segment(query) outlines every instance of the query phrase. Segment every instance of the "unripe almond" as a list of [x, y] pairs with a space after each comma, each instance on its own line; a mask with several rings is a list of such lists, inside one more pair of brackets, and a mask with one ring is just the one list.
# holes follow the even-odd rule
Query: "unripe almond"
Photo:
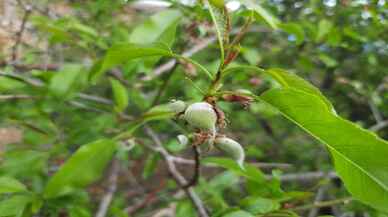
[[185, 111], [186, 107], [186, 103], [184, 101], [178, 100], [172, 100], [168, 105], [169, 109], [175, 113], [178, 114]]
[[187, 145], [189, 140], [188, 140], [187, 136], [181, 134], [177, 136], [178, 141], [181, 145], [186, 146]]
[[177, 114], [181, 113], [185, 110], [186, 106], [186, 104], [184, 101], [178, 100], [174, 100], [166, 104], [163, 104], [155, 106], [148, 111], [147, 113], [172, 113]]
[[198, 128], [205, 131], [210, 131], [212, 135], [208, 142], [211, 148], [212, 144], [213, 145], [216, 134], [216, 130], [217, 114], [214, 110], [212, 105], [206, 102], [198, 102], [188, 106], [185, 112], [184, 117], [187, 122], [194, 127]]
[[210, 104], [205, 102], [200, 102], [192, 104], [186, 109], [184, 116], [185, 120], [191, 125], [202, 130], [211, 131], [215, 126], [217, 119], [217, 115], [213, 108], [214, 107]]
[[242, 147], [239, 143], [232, 139], [225, 137], [217, 137], [214, 142], [216, 147], [219, 148], [219, 149], [232, 157], [242, 169], [244, 169], [243, 162], [244, 164], [245, 154], [244, 150]]

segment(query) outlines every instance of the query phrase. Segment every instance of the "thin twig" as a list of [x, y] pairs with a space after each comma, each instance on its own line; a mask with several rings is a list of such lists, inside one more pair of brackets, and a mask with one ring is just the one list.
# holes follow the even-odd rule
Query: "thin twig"
[[98, 210], [95, 215], [95, 217], [105, 217], [107, 213], [107, 211], [110, 205], [117, 188], [117, 182], [120, 166], [119, 162], [117, 159], [113, 159], [112, 163], [111, 172], [108, 179], [108, 188], [106, 193], [101, 200]]
[[[177, 62], [177, 60], [175, 59], [173, 59], [163, 64], [156, 68], [151, 72], [151, 75], [144, 77], [143, 80], [151, 80], [156, 77], [166, 72], [167, 72], [173, 68]], [[196, 53], [204, 49], [209, 45], [216, 41], [216, 37], [210, 37], [203, 40], [198, 44], [196, 45], [184, 52], [182, 54], [183, 57], [190, 57]]]
[[[247, 162], [251, 165], [259, 167], [257, 168], [266, 169], [276, 168], [283, 169], [288, 169], [293, 167], [293, 165], [292, 164], [282, 163], [276, 163], [258, 162]], [[195, 161], [190, 159], [181, 158], [181, 157], [172, 156], [172, 160], [176, 163], [179, 164], [183, 164], [194, 165], [195, 163]], [[212, 164], [203, 164], [204, 167], [220, 167]]]
[[121, 82], [121, 83], [128, 87], [129, 85], [128, 79], [127, 81], [123, 76], [121, 71], [117, 69], [113, 69], [111, 70], [107, 73]]
[[111, 100], [104, 98], [103, 98], [99, 96], [86, 94], [84, 93], [80, 93], [79, 92], [78, 97], [85, 100], [92, 101], [99, 103], [108, 105], [112, 105], [113, 104]]
[[166, 78], [165, 79], [163, 83], [160, 87], [152, 103], [152, 106], [154, 106], [158, 104], [164, 92], [167, 87], [171, 77], [172, 77], [173, 73], [175, 72], [178, 65], [176, 61], [173, 66], [169, 71]]
[[376, 132], [388, 126], [388, 120], [383, 120], [385, 121], [382, 121], [370, 127], [369, 130], [374, 131], [372, 132]]
[[42, 81], [37, 79], [29, 78], [27, 78], [23, 76], [13, 73], [0, 72], [0, 76], [8, 77], [9, 78], [20, 81], [29, 85], [36, 87], [42, 87], [44, 85]]
[[59, 69], [60, 68], [59, 65], [55, 64], [25, 64], [11, 63], [4, 61], [0, 61], [0, 67], [9, 66], [11, 66], [16, 69], [22, 71], [27, 71], [35, 69], [38, 70], [52, 70], [54, 71]]
[[94, 108], [96, 107], [91, 107], [81, 102], [73, 100], [66, 102], [72, 106], [82, 109], [89, 111], [91, 111], [101, 113], [106, 113], [106, 111], [100, 109]]
[[[314, 200], [314, 203], [318, 203], [322, 201], [323, 200], [330, 185], [328, 184], [321, 186], [318, 190]], [[319, 207], [312, 207], [309, 212], [308, 217], [316, 217], [318, 213], [319, 209]]]
[[200, 151], [198, 146], [194, 145], [192, 147], [194, 155], [194, 174], [191, 180], [184, 186], [182, 187], [187, 188], [188, 188], [196, 185], [199, 179], [201, 171], [200, 168]]
[[[301, 181], [303, 182], [308, 181], [325, 178], [333, 179], [338, 178], [337, 174], [334, 172], [325, 172], [320, 171], [316, 172], [310, 172], [298, 173], [294, 173], [282, 175], [280, 177], [280, 181], [284, 182], [297, 181]], [[272, 175], [267, 175], [264, 177], [268, 180], [270, 180], [274, 178]]]
[[252, 17], [249, 17], [241, 28], [238, 32], [234, 39], [233, 40], [230, 44], [230, 47], [232, 47], [238, 44], [242, 39], [244, 35], [248, 32], [249, 28], [252, 23], [253, 20]]
[[145, 129], [146, 134], [149, 135], [154, 142], [156, 146], [155, 149], [156, 150], [161, 154], [167, 164], [167, 168], [169, 172], [177, 183], [178, 185], [182, 187], [184, 191], [187, 196], [191, 201], [196, 209], [200, 217], [209, 217], [209, 216], [201, 200], [197, 195], [192, 187], [187, 188], [183, 188], [187, 183], [186, 179], [183, 176], [177, 169], [175, 164], [172, 159], [171, 156], [163, 146], [159, 137], [158, 136], [150, 127], [146, 126]]
[[6, 100], [21, 99], [33, 99], [34, 97], [35, 96], [25, 95], [0, 95], [0, 100]]
[[155, 201], [157, 201], [157, 199], [153, 193], [150, 193], [143, 199], [138, 202], [137, 202], [133, 205], [126, 208], [125, 209], [125, 213], [130, 216], [137, 211], [154, 202]]
[[348, 203], [353, 200], [351, 197], [345, 197], [347, 198], [342, 198], [328, 201], [324, 201], [318, 202], [311, 204], [301, 206], [293, 208], [292, 210], [295, 211], [301, 211], [310, 209], [314, 207], [320, 208], [323, 207], [328, 207], [339, 204], [344, 204]]
[[382, 122], [383, 120], [382, 114], [381, 113], [378, 109], [374, 102], [372, 100], [368, 100], [368, 104], [376, 121], [378, 123]]
[[18, 32], [16, 33], [15, 38], [16, 36], [15, 43], [12, 48], [12, 53], [11, 57], [12, 62], [14, 62], [16, 61], [18, 48], [22, 40], [22, 36], [25, 29], [26, 24], [29, 17], [32, 11], [31, 9], [33, 9], [28, 5], [24, 6], [19, 0], [18, 2], [20, 3], [24, 10], [25, 11], [23, 16], [21, 25]]

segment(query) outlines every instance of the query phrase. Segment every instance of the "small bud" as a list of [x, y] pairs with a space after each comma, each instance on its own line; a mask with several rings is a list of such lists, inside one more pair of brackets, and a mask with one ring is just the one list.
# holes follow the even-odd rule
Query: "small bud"
[[188, 139], [186, 136], [181, 134], [182, 135], [178, 135], [177, 138], [179, 142], [182, 146], [186, 146], [187, 145], [189, 140]]
[[224, 152], [232, 157], [243, 170], [244, 168], [243, 163], [245, 158], [245, 154], [244, 150], [241, 145], [237, 142], [229, 138], [225, 137], [217, 137], [214, 142], [215, 142], [215, 146]]
[[240, 90], [236, 90], [234, 93], [228, 94], [226, 94], [222, 96], [225, 101], [232, 102], [236, 102], [241, 104], [246, 107], [247, 106], [254, 100], [251, 95], [253, 93], [248, 90], [242, 89], [238, 89]]
[[184, 112], [186, 108], [186, 103], [184, 101], [178, 100], [172, 100], [168, 105], [169, 109], [175, 113], [178, 114]]
[[177, 114], [184, 112], [186, 105], [184, 101], [178, 100], [174, 100], [166, 104], [163, 104], [155, 106], [148, 111], [147, 114], [164, 113], [172, 113], [176, 115]]

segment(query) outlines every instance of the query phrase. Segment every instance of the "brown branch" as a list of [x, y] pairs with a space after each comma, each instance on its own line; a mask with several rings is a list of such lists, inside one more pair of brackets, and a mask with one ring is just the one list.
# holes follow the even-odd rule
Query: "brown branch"
[[201, 200], [197, 195], [192, 187], [187, 188], [183, 188], [187, 183], [186, 179], [183, 176], [177, 169], [175, 164], [172, 159], [171, 156], [163, 146], [160, 139], [156, 133], [149, 127], [145, 125], [145, 131], [148, 136], [153, 140], [156, 146], [153, 149], [161, 154], [165, 161], [167, 165], [167, 168], [172, 177], [176, 182], [182, 188], [189, 199], [190, 199], [198, 213], [198, 216], [203, 217], [209, 217], [209, 216]]
[[104, 98], [99, 96], [86, 94], [84, 93], [79, 93], [78, 96], [81, 100], [82, 99], [95, 102], [102, 104], [111, 105], [113, 104], [112, 100]]
[[18, 48], [22, 40], [22, 36], [26, 26], [27, 21], [32, 11], [31, 9], [33, 9], [28, 5], [24, 6], [20, 1], [18, 1], [22, 6], [24, 10], [24, 14], [23, 16], [21, 25], [18, 32], [16, 33], [15, 38], [16, 36], [15, 43], [12, 48], [12, 52], [11, 57], [12, 62], [14, 62], [16, 61]]
[[368, 100], [368, 104], [372, 112], [372, 114], [377, 123], [379, 123], [383, 121], [383, 118], [381, 113], [375, 104], [372, 100]]
[[[299, 181], [305, 182], [309, 181], [314, 180], [325, 178], [332, 179], [338, 178], [337, 174], [334, 172], [325, 172], [319, 171], [317, 172], [313, 172], [295, 173], [285, 174], [280, 176], [280, 179], [282, 182]], [[268, 180], [270, 180], [274, 178], [272, 175], [267, 175], [264, 177]]]
[[108, 178], [108, 188], [106, 193], [101, 200], [99, 206], [98, 210], [95, 215], [95, 217], [105, 217], [112, 200], [117, 188], [117, 181], [120, 167], [119, 162], [117, 159], [113, 159], [111, 168], [111, 172]]
[[194, 174], [192, 178], [187, 184], [182, 187], [187, 188], [188, 188], [196, 185], [199, 179], [201, 171], [200, 168], [200, 151], [198, 146], [194, 145], [191, 147], [193, 148], [194, 158]]
[[[156, 68], [151, 72], [151, 75], [144, 77], [143, 80], [151, 80], [156, 77], [171, 70], [175, 65], [177, 63], [177, 59], [173, 59], [163, 64]], [[204, 49], [209, 45], [216, 41], [216, 37], [210, 37], [205, 39], [204, 39], [199, 43], [198, 44], [182, 53], [182, 56], [186, 57], [190, 57], [196, 53]]]
[[60, 68], [59, 65], [55, 64], [22, 64], [12, 63], [12, 64], [5, 61], [0, 61], [0, 67], [9, 66], [11, 66], [16, 69], [22, 71], [27, 71], [36, 69], [37, 70], [57, 70]]
[[166, 89], [171, 77], [172, 77], [173, 73], [175, 72], [178, 65], [176, 61], [173, 66], [169, 71], [166, 78], [163, 83], [160, 87], [152, 103], [152, 106], [154, 106], [158, 104], [165, 90]]
[[7, 100], [22, 99], [34, 99], [34, 96], [26, 95], [0, 95], [0, 100]]
[[[277, 168], [284, 169], [288, 169], [293, 167], [293, 165], [292, 164], [282, 163], [276, 163], [258, 162], [247, 162], [251, 165], [259, 167], [257, 168], [266, 169]], [[193, 165], [195, 164], [195, 160], [192, 160], [179, 157], [171, 156], [173, 161], [178, 164], [184, 164]], [[204, 164], [201, 166], [208, 167], [218, 167], [218, 166], [210, 164]]]
[[[330, 185], [328, 184], [321, 186], [318, 190], [315, 197], [314, 202], [314, 203], [318, 203], [324, 200], [325, 196]], [[308, 217], [316, 217], [318, 213], [319, 209], [319, 207], [312, 207], [309, 212]]]
[[328, 207], [339, 204], [345, 204], [350, 202], [354, 199], [350, 197], [345, 197], [347, 198], [342, 198], [328, 201], [324, 201], [318, 202], [312, 204], [296, 207], [291, 210], [296, 211], [301, 211], [310, 209], [315, 207], [317, 208]]
[[386, 127], [388, 127], [388, 120], [383, 120], [385, 121], [382, 121], [370, 127], [369, 130], [376, 132]]
[[130, 216], [137, 211], [154, 202], [157, 201], [157, 198], [156, 198], [154, 193], [150, 193], [142, 200], [136, 203], [132, 206], [125, 208], [125, 212]]

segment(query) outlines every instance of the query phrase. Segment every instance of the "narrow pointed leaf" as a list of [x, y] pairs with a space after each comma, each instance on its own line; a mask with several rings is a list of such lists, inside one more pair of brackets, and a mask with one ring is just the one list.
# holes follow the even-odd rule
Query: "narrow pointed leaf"
[[5, 193], [13, 193], [26, 191], [26, 186], [17, 180], [11, 177], [0, 177], [0, 194]]
[[21, 217], [28, 204], [29, 203], [30, 203], [32, 198], [30, 196], [26, 195], [16, 195], [9, 198], [1, 200], [0, 203], [0, 217], [11, 217], [9, 216], [16, 217]]
[[104, 72], [116, 66], [124, 63], [131, 60], [144, 57], [159, 56], [170, 56], [172, 55], [168, 47], [161, 45], [142, 45], [130, 43], [120, 43], [122, 44], [117, 44], [111, 47], [103, 58], [95, 63], [91, 70], [90, 75], [90, 79], [95, 82]]
[[224, 50], [225, 46], [228, 42], [228, 17], [227, 12], [224, 7], [217, 7], [210, 3], [211, 2], [206, 2], [209, 4], [207, 4], [216, 32], [219, 44], [219, 48], [221, 53], [221, 64], [224, 60]]
[[181, 13], [177, 10], [166, 10], [158, 13], [152, 16], [143, 23], [137, 26], [132, 32], [129, 37], [129, 41], [132, 43], [141, 44], [149, 44], [159, 42], [165, 43], [166, 45], [171, 46], [174, 41], [177, 24], [181, 17]]
[[248, 9], [253, 11], [256, 18], [264, 20], [266, 23], [274, 29], [276, 29], [278, 28], [279, 20], [270, 13], [265, 9], [258, 3], [257, 3], [252, 0], [243, 0], [241, 1]]
[[335, 113], [334, 109], [331, 103], [319, 90], [319, 89], [300, 77], [294, 74], [293, 74], [281, 69], [270, 69], [265, 71], [279, 83], [284, 87], [288, 87], [303, 91], [314, 95], [318, 97], [325, 103], [327, 108]]
[[128, 105], [128, 93], [126, 88], [118, 81], [114, 79], [110, 79], [111, 83], [113, 94], [115, 105], [115, 110], [118, 112], [122, 112]]
[[72, 192], [77, 189], [85, 187], [98, 179], [102, 175], [103, 171], [113, 156], [116, 148], [115, 142], [107, 139], [102, 139], [82, 146], [70, 157], [50, 179], [45, 189], [44, 194], [44, 198], [52, 198], [61, 196]]
[[388, 153], [388, 142], [379, 138], [374, 134], [336, 115], [330, 107], [322, 94], [306, 82], [294, 75], [288, 76], [282, 72], [282, 76], [277, 78], [284, 87], [280, 89], [272, 89], [262, 94], [260, 98], [280, 111], [286, 117], [295, 123], [314, 137], [326, 145], [332, 155], [335, 165], [337, 171], [350, 193], [357, 199], [373, 207], [384, 211], [388, 211], [388, 163], [387, 159]]

